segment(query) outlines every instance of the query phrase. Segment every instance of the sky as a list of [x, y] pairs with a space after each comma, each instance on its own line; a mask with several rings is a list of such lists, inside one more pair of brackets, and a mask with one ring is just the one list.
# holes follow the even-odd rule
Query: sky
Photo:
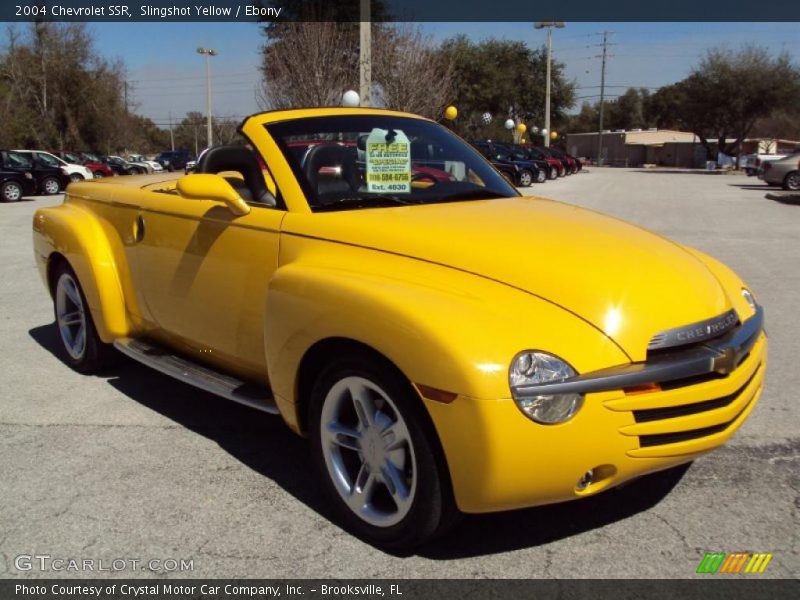
[[[218, 116], [240, 118], [260, 110], [258, 103], [260, 48], [264, 40], [257, 25], [249, 23], [94, 23], [89, 26], [94, 33], [97, 49], [108, 58], [121, 58], [127, 66], [131, 102], [138, 113], [151, 118], [161, 126], [168, 127], [170, 116], [177, 122], [189, 111], [205, 112], [205, 58], [195, 53], [198, 46], [213, 47], [219, 54], [212, 58], [212, 113]], [[679, 80], [687, 75], [707, 48], [721, 46], [736, 49], [747, 43], [763, 45], [775, 53], [786, 51], [800, 63], [800, 23], [567, 23], [564, 29], [553, 30], [553, 58], [566, 64], [567, 77], [576, 82], [579, 101], [574, 110], [584, 101], [596, 102], [600, 83], [601, 31], [611, 31], [606, 77], [606, 96], [623, 93], [628, 87], [659, 87]], [[531, 23], [425, 23], [421, 27], [436, 42], [461, 33], [476, 41], [492, 37], [522, 41], [532, 46], [545, 44], [545, 31], [534, 30]]]

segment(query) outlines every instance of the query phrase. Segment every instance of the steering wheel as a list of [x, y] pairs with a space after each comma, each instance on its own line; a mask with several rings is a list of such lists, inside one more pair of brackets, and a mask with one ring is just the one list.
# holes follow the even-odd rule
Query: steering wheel
[[434, 184], [438, 183], [438, 179], [433, 175], [429, 173], [423, 172], [418, 172], [413, 174], [411, 178], [411, 183], [425, 180], [429, 180]]

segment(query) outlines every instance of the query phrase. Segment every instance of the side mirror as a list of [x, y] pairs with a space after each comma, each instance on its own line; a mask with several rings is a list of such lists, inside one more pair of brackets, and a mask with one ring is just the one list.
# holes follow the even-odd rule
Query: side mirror
[[233, 215], [238, 216], [249, 214], [250, 208], [247, 204], [224, 178], [215, 174], [195, 174], [184, 175], [177, 182], [177, 190], [181, 196], [191, 199], [202, 199], [218, 201], [224, 203]]

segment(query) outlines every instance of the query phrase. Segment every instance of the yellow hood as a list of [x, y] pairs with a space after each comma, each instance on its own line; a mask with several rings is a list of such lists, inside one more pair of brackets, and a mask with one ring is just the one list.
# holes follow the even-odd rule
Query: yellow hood
[[[514, 198], [379, 209], [368, 209], [292, 216], [284, 221], [285, 231], [396, 253], [473, 273], [546, 299], [587, 320], [619, 344], [635, 361], [644, 359], [650, 338], [660, 331], [717, 316], [732, 307], [719, 282], [704, 263], [677, 244], [632, 224], [575, 206], [539, 198], [519, 197]], [[517, 315], [522, 322], [526, 315]]]

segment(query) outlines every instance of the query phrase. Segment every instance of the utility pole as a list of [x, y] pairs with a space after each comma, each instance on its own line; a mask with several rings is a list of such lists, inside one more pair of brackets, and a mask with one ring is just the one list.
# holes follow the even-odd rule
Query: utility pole
[[605, 31], [603, 32], [602, 55], [600, 56], [602, 59], [601, 75], [600, 98], [599, 119], [598, 138], [598, 145], [597, 164], [602, 165], [603, 161], [602, 157], [603, 139], [604, 96], [606, 64], [608, 56], [607, 52], [608, 44], [608, 36], [614, 32]]
[[126, 79], [123, 83], [124, 97], [124, 105], [125, 117], [123, 127], [123, 146], [126, 153], [127, 153], [127, 132], [129, 124], [129, 116], [128, 93], [128, 83]]
[[360, 26], [359, 31], [360, 35], [359, 56], [359, 93], [361, 101], [361, 106], [370, 106], [371, 76], [371, 11], [370, 0], [360, 0]]
[[171, 150], [174, 151], [175, 149], [174, 141], [174, 137], [172, 121], [172, 115], [170, 110], [169, 115], [169, 124], [170, 138]]
[[218, 54], [216, 50], [209, 48], [200, 47], [196, 50], [198, 54], [205, 55], [206, 67], [206, 79], [207, 113], [207, 147], [211, 147], [213, 144], [212, 119], [211, 112], [211, 87], [210, 64], [210, 57]]
[[547, 28], [547, 49], [546, 72], [545, 118], [544, 128], [546, 131], [544, 138], [544, 146], [548, 148], [550, 144], [551, 126], [550, 122], [551, 112], [551, 66], [552, 44], [552, 27], [565, 28], [565, 22], [547, 21], [543, 21], [534, 23], [534, 29], [538, 29]]

